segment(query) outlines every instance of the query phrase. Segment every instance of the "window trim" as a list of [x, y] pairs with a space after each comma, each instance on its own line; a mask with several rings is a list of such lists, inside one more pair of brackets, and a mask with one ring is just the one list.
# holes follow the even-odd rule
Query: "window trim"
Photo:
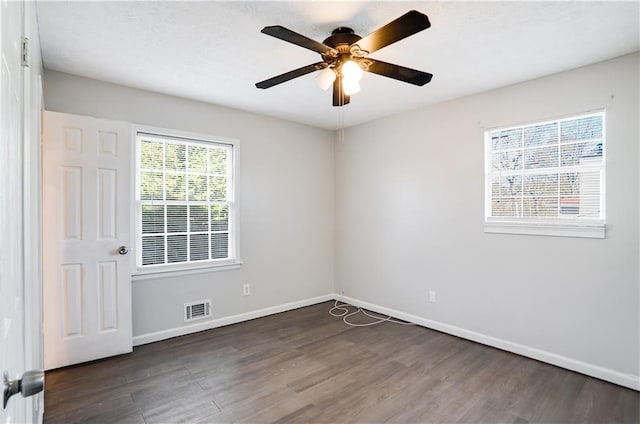
[[[484, 128], [484, 233], [490, 233], [571, 237], [604, 239], [606, 234], [606, 158], [607, 142], [606, 109], [597, 109], [579, 113], [561, 116], [549, 119], [532, 121], [513, 125]], [[491, 152], [491, 138], [490, 134], [494, 132], [564, 121], [602, 114], [603, 122], [603, 130], [602, 139], [604, 144], [602, 154], [602, 166], [597, 168], [601, 171], [600, 186], [601, 198], [600, 207], [602, 219], [579, 219], [568, 217], [564, 218], [559, 217], [544, 219], [517, 217], [490, 217], [491, 211]], [[551, 169], [560, 169], [559, 166]]]
[[[239, 186], [240, 140], [231, 138], [199, 133], [151, 126], [136, 125], [132, 127], [133, 150], [132, 159], [133, 177], [131, 183], [131, 231], [134, 241], [131, 253], [135, 258], [131, 262], [132, 280], [140, 280], [184, 275], [215, 271], [220, 271], [239, 268], [243, 263], [240, 256], [240, 228], [238, 220], [240, 215]], [[229, 196], [231, 200], [229, 234], [230, 248], [230, 258], [225, 259], [166, 264], [139, 266], [138, 262], [141, 249], [140, 225], [139, 218], [141, 205], [138, 200], [139, 180], [140, 169], [138, 167], [139, 152], [138, 133], [144, 133], [159, 137], [171, 138], [197, 142], [207, 142], [230, 145], [232, 150], [232, 168], [231, 172], [232, 188]]]
[[605, 223], [582, 224], [578, 225], [573, 223], [541, 222], [542, 221], [534, 222], [510, 221], [502, 220], [498, 221], [490, 220], [484, 222], [484, 232], [489, 233], [510, 234], [533, 235], [571, 237], [590, 238], [597, 238], [601, 239], [605, 238]]

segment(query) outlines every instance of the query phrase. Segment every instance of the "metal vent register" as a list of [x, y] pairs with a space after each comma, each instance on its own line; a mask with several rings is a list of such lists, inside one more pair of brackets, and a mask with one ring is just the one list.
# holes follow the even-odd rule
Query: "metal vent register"
[[184, 321], [186, 322], [204, 318], [211, 316], [211, 300], [208, 299], [200, 301], [187, 303], [184, 304], [184, 312], [185, 316]]

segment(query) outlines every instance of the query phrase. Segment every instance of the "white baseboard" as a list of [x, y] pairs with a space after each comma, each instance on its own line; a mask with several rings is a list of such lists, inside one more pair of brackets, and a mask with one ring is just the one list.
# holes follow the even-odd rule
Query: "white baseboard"
[[156, 332], [138, 335], [133, 337], [133, 346], [138, 346], [167, 339], [232, 324], [287, 311], [335, 299], [335, 295], [330, 294], [320, 296], [270, 307], [235, 315], [204, 321], [189, 325], [169, 329]]
[[384, 315], [388, 315], [432, 329], [483, 344], [531, 358], [590, 376], [636, 390], [640, 390], [640, 376], [622, 373], [618, 371], [570, 358], [550, 352], [523, 345], [444, 323], [427, 319], [385, 307], [345, 296], [335, 294], [333, 298], [346, 303], [373, 311]]
[[392, 316], [428, 328], [531, 358], [639, 391], [640, 391], [640, 377], [632, 374], [627, 374], [546, 351], [440, 322], [427, 319], [382, 306], [335, 294], [329, 294], [239, 314], [206, 321], [156, 332], [143, 334], [133, 337], [133, 346], [137, 346], [210, 329], [228, 325], [287, 311], [335, 299], [382, 314]]

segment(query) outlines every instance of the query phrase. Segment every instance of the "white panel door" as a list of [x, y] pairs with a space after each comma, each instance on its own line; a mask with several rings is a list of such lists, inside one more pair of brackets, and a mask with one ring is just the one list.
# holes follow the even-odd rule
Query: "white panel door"
[[125, 123], [45, 111], [43, 119], [43, 290], [44, 302], [44, 352], [45, 370], [128, 352], [132, 351], [130, 254], [119, 248], [129, 249], [130, 241], [130, 203], [132, 132], [131, 126]]
[[[10, 379], [19, 379], [25, 370], [24, 319], [24, 302], [23, 199], [23, 154], [22, 149], [24, 144], [23, 129], [23, 79], [21, 61], [21, 39], [23, 28], [23, 4], [19, 2], [5, 2], [0, 3], [0, 186], [0, 373], [6, 371]], [[27, 401], [19, 395], [11, 398], [6, 409], [0, 409], [0, 423], [26, 422], [28, 415]]]

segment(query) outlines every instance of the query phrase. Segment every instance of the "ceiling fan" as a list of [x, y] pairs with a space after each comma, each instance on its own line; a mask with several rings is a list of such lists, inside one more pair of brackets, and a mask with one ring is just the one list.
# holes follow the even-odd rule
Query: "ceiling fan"
[[315, 71], [321, 71], [316, 78], [320, 86], [326, 90], [333, 82], [333, 106], [344, 106], [350, 102], [350, 96], [360, 90], [359, 82], [363, 70], [419, 86], [423, 86], [431, 80], [432, 74], [369, 58], [367, 55], [430, 27], [430, 22], [425, 14], [412, 10], [364, 37], [355, 34], [352, 28], [338, 27], [321, 43], [279, 25], [264, 27], [261, 32], [321, 54], [322, 61], [299, 68], [257, 83], [256, 88], [266, 89]]

